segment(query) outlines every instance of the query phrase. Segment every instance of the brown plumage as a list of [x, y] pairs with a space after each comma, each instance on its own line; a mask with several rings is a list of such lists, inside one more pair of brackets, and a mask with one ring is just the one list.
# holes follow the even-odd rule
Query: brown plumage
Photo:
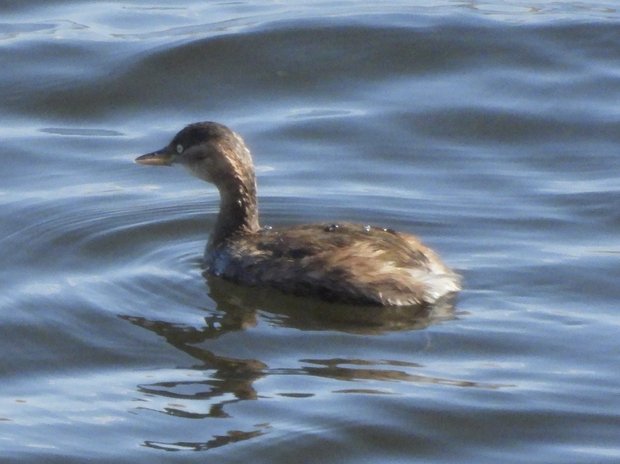
[[215, 228], [210, 238], [205, 256], [207, 271], [224, 279], [250, 286], [269, 286], [291, 294], [318, 297], [327, 301], [365, 305], [399, 306], [431, 304], [460, 289], [458, 276], [443, 264], [437, 255], [414, 236], [386, 229], [346, 223], [299, 225], [287, 228], [259, 228], [255, 177], [251, 156], [241, 137], [223, 125], [211, 122], [190, 124], [177, 134], [168, 146], [158, 151], [139, 157], [136, 161], [142, 164], [159, 165], [183, 164], [196, 176], [215, 184], [220, 193], [221, 205]]

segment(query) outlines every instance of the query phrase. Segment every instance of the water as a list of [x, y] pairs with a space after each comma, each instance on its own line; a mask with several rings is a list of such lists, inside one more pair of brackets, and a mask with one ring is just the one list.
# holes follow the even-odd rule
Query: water
[[[620, 374], [617, 368], [620, 290], [619, 181], [620, 15], [615, 2], [457, 1], [373, 2], [186, 2], [182, 5], [148, 2], [40, 2], [29, 0], [0, 5], [0, 115], [0, 352], [0, 460], [4, 463], [141, 462], [336, 462], [617, 463], [620, 459]], [[160, 147], [186, 123], [203, 120], [223, 121], [245, 136], [257, 163], [262, 222], [275, 225], [326, 220], [353, 220], [420, 234], [464, 277], [465, 287], [453, 309], [366, 324], [332, 319], [310, 303], [204, 280], [200, 270], [201, 255], [219, 204], [215, 190], [177, 169], [137, 167], [133, 157]]]

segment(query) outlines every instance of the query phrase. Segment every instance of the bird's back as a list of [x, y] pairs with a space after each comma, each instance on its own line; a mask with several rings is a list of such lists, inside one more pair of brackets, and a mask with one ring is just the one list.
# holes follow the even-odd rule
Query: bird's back
[[208, 271], [223, 278], [245, 285], [273, 287], [287, 293], [317, 297], [328, 301], [366, 305], [411, 305], [432, 304], [444, 295], [458, 291], [460, 287], [458, 276], [447, 268], [433, 251], [422, 244], [415, 236], [380, 228], [345, 223], [341, 224], [317, 224], [298, 226], [282, 229], [263, 229], [255, 233], [242, 233], [234, 235], [214, 249], [207, 252], [206, 261]]

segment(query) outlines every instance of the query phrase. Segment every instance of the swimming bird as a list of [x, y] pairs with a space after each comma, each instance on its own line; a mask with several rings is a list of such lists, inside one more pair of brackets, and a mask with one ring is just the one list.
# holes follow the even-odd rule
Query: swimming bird
[[242, 285], [274, 288], [289, 294], [317, 297], [325, 301], [357, 305], [388, 306], [429, 305], [460, 290], [460, 277], [445, 265], [437, 254], [412, 235], [387, 228], [345, 222], [323, 223], [277, 228], [259, 226], [256, 177], [251, 154], [242, 138], [228, 127], [216, 122], [199, 122], [188, 125], [175, 135], [170, 143], [161, 149], [138, 157], [135, 162], [145, 165], [167, 166], [181, 164], [197, 177], [215, 185], [220, 194], [220, 210], [205, 251], [205, 268], [208, 273]]

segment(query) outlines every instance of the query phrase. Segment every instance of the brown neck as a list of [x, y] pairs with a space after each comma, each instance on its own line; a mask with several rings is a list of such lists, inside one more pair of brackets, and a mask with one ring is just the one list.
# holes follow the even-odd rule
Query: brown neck
[[250, 233], [255, 232], [260, 228], [258, 218], [258, 211], [256, 195], [256, 185], [254, 175], [249, 178], [242, 181], [237, 178], [218, 186], [220, 193], [220, 209], [214, 229], [208, 243], [207, 250], [212, 250], [224, 242], [230, 237], [238, 233]]

